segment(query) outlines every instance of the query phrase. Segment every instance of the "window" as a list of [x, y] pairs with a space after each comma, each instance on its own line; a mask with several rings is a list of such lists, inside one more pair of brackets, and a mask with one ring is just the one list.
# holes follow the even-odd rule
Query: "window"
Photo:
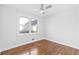
[[32, 19], [31, 22], [31, 33], [35, 33], [38, 32], [38, 28], [37, 21], [36, 19]]
[[19, 32], [22, 33], [29, 33], [29, 19], [24, 17], [20, 17], [19, 24], [20, 24], [19, 28]]
[[19, 22], [19, 32], [20, 34], [27, 33], [37, 33], [38, 31], [38, 20], [36, 19], [32, 19], [25, 17], [20, 17]]

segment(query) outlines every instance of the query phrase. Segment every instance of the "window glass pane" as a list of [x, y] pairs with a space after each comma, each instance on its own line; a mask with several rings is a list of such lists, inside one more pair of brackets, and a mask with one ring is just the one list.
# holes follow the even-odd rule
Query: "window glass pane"
[[38, 24], [36, 19], [32, 19], [31, 22], [31, 33], [35, 33], [38, 32]]
[[20, 29], [21, 32], [23, 30], [23, 26], [21, 24], [19, 29]]
[[29, 19], [24, 17], [20, 17], [20, 24], [23, 25], [24, 25], [29, 22]]
[[20, 17], [19, 25], [20, 23], [19, 28], [19, 32], [22, 33], [29, 33], [29, 19], [25, 17]]

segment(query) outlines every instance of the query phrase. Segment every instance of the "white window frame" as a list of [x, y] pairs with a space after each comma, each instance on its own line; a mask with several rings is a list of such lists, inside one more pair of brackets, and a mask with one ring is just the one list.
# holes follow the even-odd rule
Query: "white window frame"
[[[35, 33], [31, 33], [31, 19], [35, 19], [36, 18], [31, 18], [23, 16], [19, 16], [18, 20], [19, 18], [18, 23], [18, 30], [17, 31], [18, 35], [25, 35], [34, 34], [38, 34], [39, 32], [39, 21], [40, 20], [36, 19], [37, 21], [38, 31]], [[19, 23], [20, 17], [24, 17], [29, 19], [29, 33], [19, 33], [19, 28], [20, 24]]]

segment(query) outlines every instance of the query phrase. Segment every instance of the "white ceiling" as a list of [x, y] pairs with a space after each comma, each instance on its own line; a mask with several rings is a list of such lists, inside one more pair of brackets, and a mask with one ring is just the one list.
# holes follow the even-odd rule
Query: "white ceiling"
[[[41, 5], [39, 4], [9, 4], [7, 5], [18, 9], [24, 12], [26, 12], [31, 13], [37, 15], [41, 15], [40, 10]], [[44, 11], [46, 11], [45, 15], [49, 15], [63, 10], [65, 9], [74, 7], [79, 6], [78, 4], [52, 4], [52, 8], [50, 8], [46, 10]], [[45, 5], [46, 7], [46, 4]], [[47, 3], [47, 5], [48, 5], [48, 4]]]

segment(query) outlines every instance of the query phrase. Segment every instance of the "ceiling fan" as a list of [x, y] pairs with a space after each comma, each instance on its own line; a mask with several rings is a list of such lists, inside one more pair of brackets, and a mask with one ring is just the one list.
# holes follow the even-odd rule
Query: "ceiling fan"
[[41, 4], [40, 11], [41, 14], [45, 14], [45, 10], [46, 10], [52, 7], [52, 5], [47, 5], [47, 6], [43, 4]]

